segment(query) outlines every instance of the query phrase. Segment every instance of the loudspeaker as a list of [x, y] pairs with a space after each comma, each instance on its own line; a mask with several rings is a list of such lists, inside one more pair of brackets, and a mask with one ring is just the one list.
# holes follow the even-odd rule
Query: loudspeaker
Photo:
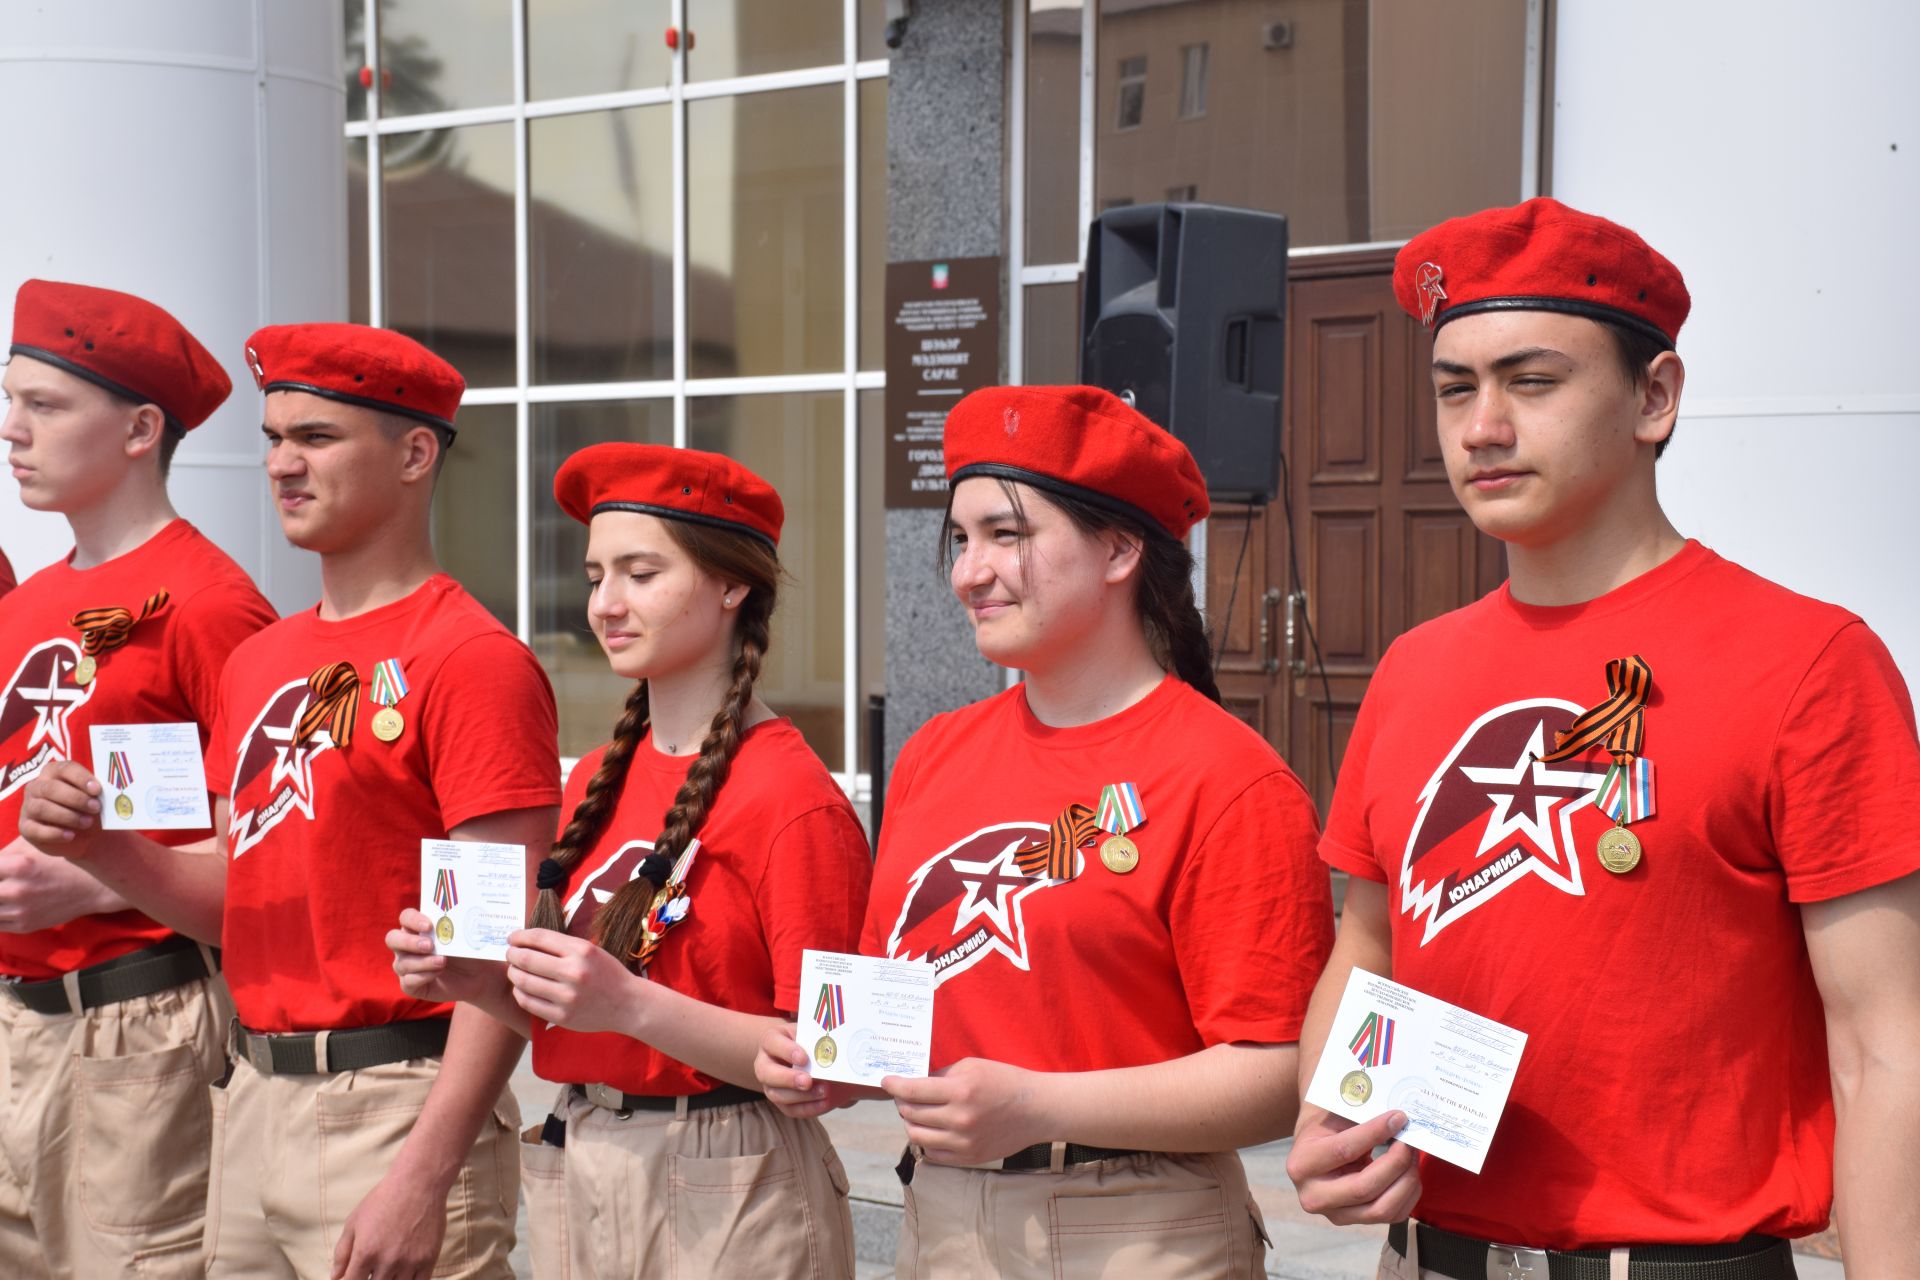
[[1285, 330], [1288, 227], [1282, 215], [1203, 204], [1171, 203], [1118, 207], [1100, 216], [1090, 228], [1082, 314], [1081, 376], [1084, 383], [1113, 391], [1189, 445], [1213, 496], [1234, 501], [1270, 502], [1277, 494]]

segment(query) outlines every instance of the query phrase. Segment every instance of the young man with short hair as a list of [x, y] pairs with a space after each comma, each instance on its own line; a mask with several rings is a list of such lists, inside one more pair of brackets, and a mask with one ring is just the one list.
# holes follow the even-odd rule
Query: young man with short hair
[[321, 555], [323, 594], [317, 608], [286, 619], [237, 649], [227, 669], [208, 764], [226, 862], [162, 863], [149, 843], [93, 829], [99, 783], [72, 766], [36, 785], [24, 831], [199, 938], [222, 937], [239, 1022], [233, 1078], [216, 1095], [216, 1187], [208, 1227], [209, 1277], [403, 1280], [434, 1276], [507, 1277], [517, 1199], [517, 1109], [505, 1083], [526, 1041], [478, 1011], [413, 1000], [400, 991], [383, 938], [402, 908], [418, 902], [421, 839], [443, 837], [522, 844], [536, 862], [552, 839], [560, 796], [556, 714], [550, 686], [531, 653], [437, 566], [429, 534], [433, 484], [464, 385], [456, 371], [415, 342], [385, 330], [336, 324], [268, 327], [249, 339], [247, 361], [266, 397], [267, 472], [289, 541]]
[[1329, 1026], [1351, 969], [1364, 968], [1527, 1032], [1526, 1051], [1483, 1171], [1476, 1177], [1394, 1141], [1404, 1109], [1359, 1125], [1305, 1106], [1288, 1164], [1304, 1206], [1339, 1223], [1392, 1223], [1379, 1274], [1396, 1279], [1506, 1275], [1765, 1280], [1794, 1274], [1788, 1239], [1821, 1229], [1836, 1203], [1850, 1276], [1911, 1275], [1920, 1217], [1920, 831], [1911, 814], [1920, 780], [1912, 701], [1884, 646], [1858, 617], [1758, 578], [1675, 531], [1657, 499], [1654, 464], [1678, 414], [1685, 370], [1672, 345], [1691, 303], [1678, 271], [1628, 229], [1543, 199], [1447, 222], [1410, 241], [1396, 262], [1395, 293], [1408, 312], [1436, 327], [1432, 368], [1440, 440], [1453, 489], [1477, 527], [1507, 544], [1510, 580], [1496, 593], [1401, 636], [1381, 660], [1350, 738], [1321, 855], [1352, 876], [1338, 940], [1301, 1041], [1304, 1060], [1345, 1051], [1348, 1029]]
[[[208, 1086], [224, 1071], [227, 1012], [207, 949], [142, 913], [73, 863], [41, 853], [18, 835], [25, 789], [45, 768], [94, 759], [89, 729], [100, 724], [197, 723], [203, 749], [216, 714], [219, 673], [232, 649], [275, 617], [241, 568], [174, 512], [164, 478], [173, 446], [226, 400], [231, 382], [214, 359], [173, 316], [145, 300], [111, 290], [34, 280], [19, 289], [3, 386], [9, 401], [0, 434], [25, 506], [62, 515], [73, 530], [74, 550], [0, 599], [0, 1000], [0, 1079], [9, 1082], [0, 1121], [0, 1273], [13, 1276], [199, 1275], [207, 1177]], [[151, 836], [176, 845], [207, 833], [169, 830]], [[180, 860], [183, 852], [156, 842], [156, 858]]]

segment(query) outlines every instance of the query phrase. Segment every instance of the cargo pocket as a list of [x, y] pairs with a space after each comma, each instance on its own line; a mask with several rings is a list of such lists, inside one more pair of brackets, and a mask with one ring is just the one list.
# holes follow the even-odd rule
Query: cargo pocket
[[205, 1275], [206, 1265], [200, 1240], [193, 1240], [183, 1244], [143, 1251], [132, 1256], [133, 1274], [139, 1280], [194, 1280]]
[[212, 1138], [212, 1113], [200, 1047], [188, 1044], [142, 1054], [105, 1058], [76, 1057], [79, 1199], [85, 1220], [96, 1233], [129, 1235], [198, 1222], [206, 1211], [208, 1199], [208, 1160]]
[[226, 1157], [224, 1145], [230, 1094], [224, 1082], [208, 1088], [210, 1115], [209, 1167], [203, 1235], [203, 1248], [206, 1259], [215, 1258], [221, 1220], [221, 1205]]
[[817, 1228], [787, 1147], [777, 1146], [764, 1154], [715, 1158], [673, 1156], [670, 1194], [672, 1211], [671, 1274], [681, 1280], [699, 1280], [720, 1276], [750, 1276], [758, 1280], [806, 1280], [815, 1273], [814, 1256], [821, 1244], [812, 1238]]
[[521, 1133], [518, 1146], [522, 1189], [525, 1199], [529, 1252], [534, 1280], [565, 1280], [570, 1275], [568, 1218], [565, 1194], [565, 1149], [541, 1141], [543, 1125], [535, 1125]]
[[1229, 1217], [1223, 1192], [1217, 1188], [1111, 1195], [1055, 1195], [1049, 1203], [1049, 1233], [1056, 1280], [1084, 1280], [1123, 1275], [1132, 1280], [1173, 1280], [1177, 1277], [1232, 1275], [1237, 1252], [1232, 1234], [1245, 1231], [1244, 1220]]
[[[348, 1090], [327, 1091], [337, 1085], [331, 1080], [312, 1096], [317, 1137], [317, 1210], [328, 1257], [338, 1244], [346, 1221], [389, 1169], [422, 1109], [431, 1081], [427, 1079], [378, 1080], [363, 1071]], [[472, 1179], [470, 1169], [462, 1167], [449, 1191], [446, 1231], [434, 1272], [439, 1274], [465, 1257], [465, 1238]]]

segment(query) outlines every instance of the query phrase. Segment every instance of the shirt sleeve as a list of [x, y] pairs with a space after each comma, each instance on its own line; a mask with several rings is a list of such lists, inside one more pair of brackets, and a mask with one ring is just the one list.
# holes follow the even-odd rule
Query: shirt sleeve
[[216, 694], [210, 718], [206, 723], [208, 727], [203, 763], [209, 792], [212, 796], [231, 798], [234, 763], [234, 748], [231, 742], [232, 727], [230, 717], [232, 673], [223, 665], [216, 682]]
[[1385, 883], [1389, 878], [1374, 849], [1367, 803], [1367, 779], [1376, 738], [1380, 706], [1385, 700], [1385, 676], [1394, 651], [1390, 647], [1373, 673], [1341, 761], [1325, 830], [1319, 842], [1319, 856], [1332, 867], [1371, 881]]
[[1914, 797], [1920, 796], [1920, 753], [1910, 692], [1883, 643], [1862, 621], [1854, 620], [1837, 632], [1803, 678], [1785, 712], [1775, 741], [1770, 770], [1768, 817], [1791, 901], [1801, 903], [1827, 900], [1883, 884], [1920, 869], [1920, 829], [1911, 816]]
[[489, 631], [454, 648], [430, 683], [422, 713], [431, 785], [448, 831], [476, 818], [518, 809], [557, 805], [561, 797], [556, 709], [550, 683], [529, 649], [509, 634]]
[[1169, 922], [1176, 960], [1196, 1029], [1206, 1045], [1237, 1042], [1278, 1044], [1297, 1041], [1311, 994], [1331, 950], [1334, 933], [1329, 871], [1313, 854], [1318, 829], [1311, 801], [1293, 775], [1278, 771], [1261, 776], [1230, 804], [1190, 854], [1175, 884]]
[[756, 896], [772, 966], [776, 1007], [789, 1012], [797, 1010], [802, 950], [808, 949], [841, 952], [855, 951], [867, 903], [872, 864], [866, 837], [852, 811], [843, 804], [828, 804], [800, 815], [776, 832]]
[[168, 626], [169, 665], [176, 685], [200, 728], [205, 741], [211, 744], [211, 731], [220, 710], [222, 673], [234, 649], [244, 640], [277, 620], [271, 606], [249, 584], [219, 583], [203, 589], [176, 606], [180, 611]]

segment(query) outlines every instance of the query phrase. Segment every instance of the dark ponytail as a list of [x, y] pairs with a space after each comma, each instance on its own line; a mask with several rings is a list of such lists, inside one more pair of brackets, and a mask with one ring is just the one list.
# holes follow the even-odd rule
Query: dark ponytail
[[[749, 591], [737, 610], [734, 629], [735, 655], [731, 683], [664, 821], [653, 850], [642, 862], [637, 876], [621, 887], [594, 917], [595, 941], [633, 968], [654, 894], [666, 883], [674, 863], [701, 828], [737, 754], [766, 652], [781, 570], [773, 549], [754, 537], [667, 518], [664, 523], [677, 544], [707, 576], [745, 585]], [[602, 835], [623, 787], [634, 753], [645, 734], [648, 719], [646, 681], [641, 681], [629, 698], [602, 761], [572, 817], [542, 868], [532, 927], [564, 929], [564, 915], [560, 895], [567, 874]]]

